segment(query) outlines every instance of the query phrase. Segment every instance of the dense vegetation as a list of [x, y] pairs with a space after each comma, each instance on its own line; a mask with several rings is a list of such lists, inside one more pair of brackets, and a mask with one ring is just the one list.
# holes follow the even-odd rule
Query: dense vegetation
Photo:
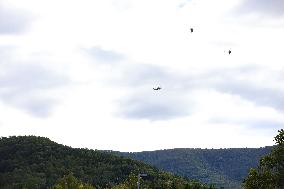
[[284, 187], [284, 130], [282, 129], [278, 131], [279, 133], [275, 138], [276, 146], [272, 151], [271, 153], [261, 158], [258, 166], [257, 169], [252, 168], [249, 173], [249, 174], [244, 181], [244, 187], [247, 189], [283, 189]]
[[229, 149], [180, 149], [162, 150], [149, 152], [127, 153], [113, 152], [123, 156], [142, 161], [151, 165], [155, 166], [160, 169], [193, 179], [199, 180], [205, 183], [215, 183], [219, 187], [223, 186], [226, 188], [240, 188], [243, 180], [247, 175], [248, 172], [251, 167], [256, 167], [258, 162], [261, 157], [269, 153], [272, 149], [272, 147], [266, 147], [264, 148], [251, 148]]
[[164, 189], [187, 189], [210, 188], [198, 182], [191, 182], [187, 179], [163, 172], [144, 163], [129, 159], [120, 157], [110, 154], [92, 150], [84, 149], [76, 149], [53, 142], [47, 138], [31, 136], [20, 136], [18, 137], [0, 138], [0, 188], [7, 189], [20, 189], [25, 188], [29, 189], [46, 188], [53, 188], [58, 189], [62, 188], [75, 189], [82, 188], [89, 189], [94, 188], [98, 189], [103, 188], [125, 189], [132, 188], [137, 185], [137, 177], [138, 173], [147, 173], [148, 176], [143, 178], [142, 184], [143, 188]]
[[64, 177], [57, 180], [57, 181], [53, 187], [51, 188], [56, 189], [88, 189], [95, 189], [91, 184], [85, 183], [84, 183], [75, 177], [74, 176], [72, 173], [67, 174], [69, 175], [64, 175]]

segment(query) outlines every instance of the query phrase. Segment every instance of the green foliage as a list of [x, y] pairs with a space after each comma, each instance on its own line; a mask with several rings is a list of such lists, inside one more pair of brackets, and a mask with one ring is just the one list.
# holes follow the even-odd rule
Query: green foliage
[[74, 149], [70, 147], [58, 144], [51, 141], [47, 138], [31, 136], [20, 136], [18, 137], [0, 138], [0, 189], [42, 189], [51, 188], [55, 189], [66, 188], [66, 183], [69, 189], [76, 188], [95, 188], [99, 189], [108, 188], [136, 188], [137, 184], [137, 177], [138, 173], [147, 173], [148, 176], [141, 181], [143, 188], [154, 189], [185, 189], [186, 187], [195, 185], [200, 188], [208, 189], [209, 187], [200, 183], [190, 181], [184, 178], [172, 175], [168, 173], [162, 172], [151, 166], [141, 162], [121, 157], [111, 154], [99, 151], [84, 149]]
[[244, 183], [244, 187], [247, 189], [267, 189], [284, 188], [284, 130], [282, 129], [278, 131], [280, 133], [275, 137], [276, 145], [277, 145], [272, 151], [270, 154], [261, 158], [260, 161], [259, 165], [257, 169], [252, 169], [249, 171], [249, 175], [245, 178]]
[[250, 168], [257, 166], [260, 157], [268, 153], [272, 150], [272, 147], [266, 147], [255, 149], [250, 148], [230, 149], [177, 149], [163, 150], [148, 152], [129, 153], [111, 152], [123, 156], [142, 161], [165, 171], [168, 171], [178, 175], [184, 176], [191, 179], [195, 179], [205, 183], [215, 183], [215, 186], [229, 188], [240, 188], [243, 180], [247, 175]]
[[80, 181], [76, 178], [72, 175], [74, 174], [70, 174], [66, 176], [65, 176], [62, 178], [58, 179], [54, 186], [53, 185], [53, 189], [95, 189], [92, 185], [84, 183]]
[[[166, 173], [162, 173], [161, 171], [154, 179], [150, 174], [149, 178], [145, 177], [141, 179], [140, 188], [147, 189], [216, 189], [216, 187], [212, 186], [208, 186], [197, 181], [189, 181], [181, 177], [170, 175], [172, 174]], [[124, 182], [117, 185], [112, 188], [113, 189], [132, 189], [137, 188], [137, 181], [138, 179], [136, 174], [131, 174]]]

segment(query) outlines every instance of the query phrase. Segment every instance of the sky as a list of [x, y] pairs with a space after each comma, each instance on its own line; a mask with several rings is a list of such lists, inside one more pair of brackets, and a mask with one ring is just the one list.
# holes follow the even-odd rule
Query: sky
[[[273, 137], [277, 135], [277, 130], [284, 128], [284, 55], [283, 51], [284, 37], [284, 0], [278, 0], [154, 0], [48, 0], [0, 0], [0, 136], [27, 135], [43, 136], [62, 144], [74, 147], [104, 150], [135, 151], [145, 151], [175, 148], [221, 148], [262, 147], [274, 144]], [[159, 86], [163, 89], [156, 91], [152, 89]], [[194, 29], [192, 34], [190, 28]]]

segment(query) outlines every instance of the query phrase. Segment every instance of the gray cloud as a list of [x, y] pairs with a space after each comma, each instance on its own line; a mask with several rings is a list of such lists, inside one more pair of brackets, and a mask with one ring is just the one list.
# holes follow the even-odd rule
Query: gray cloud
[[2, 5], [0, 1], [0, 34], [11, 34], [20, 33], [26, 30], [30, 25], [32, 21], [32, 17], [29, 13], [19, 10], [8, 8]]
[[170, 93], [172, 94], [167, 93], [152, 91], [152, 89], [148, 87], [148, 92], [137, 92], [134, 94], [132, 94], [126, 98], [122, 99], [119, 104], [119, 115], [125, 117], [133, 119], [146, 119], [154, 121], [161, 120], [166, 120], [185, 116], [189, 116], [191, 112], [193, 107], [193, 103], [190, 103], [186, 97], [186, 96], [179, 95], [176, 93]]
[[13, 48], [15, 47], [7, 46], [0, 46], [0, 65], [2, 64], [9, 59], [10, 55], [10, 52], [15, 49]]
[[186, 6], [186, 5], [192, 1], [193, 0], [185, 0], [181, 1], [178, 5], [178, 8], [182, 8]]
[[131, 64], [133, 65], [129, 65], [123, 69], [122, 70], [123, 75], [127, 78], [123, 78], [123, 82], [126, 83], [131, 86], [135, 86], [140, 85], [138, 86], [145, 85], [151, 86], [156, 85], [169, 85], [178, 80], [176, 75], [172, 74], [167, 70], [161, 67], [152, 65], [142, 64]]
[[283, 16], [284, 14], [284, 1], [282, 0], [271, 0], [273, 1], [265, 0], [244, 0], [237, 9], [237, 12], [246, 14], [249, 13], [253, 13], [264, 14], [267, 16]]
[[277, 129], [283, 128], [284, 121], [276, 120], [261, 118], [248, 119], [237, 118], [219, 117], [217, 118], [212, 118], [208, 120], [209, 123], [218, 124], [232, 124], [243, 125], [251, 128], [258, 129], [272, 129], [274, 132], [276, 128]]
[[232, 79], [231, 81], [227, 82], [223, 82], [216, 85], [216, 89], [220, 91], [240, 96], [242, 98], [255, 103], [256, 105], [273, 107], [274, 108], [278, 110], [284, 111], [284, 90], [282, 89], [270, 88], [266, 86], [258, 86], [254, 84], [244, 81], [237, 81]]
[[0, 73], [0, 100], [4, 103], [21, 109], [35, 116], [44, 117], [48, 116], [56, 104], [56, 98], [53, 98], [48, 95], [50, 91], [59, 87], [66, 85], [68, 82], [67, 78], [45, 68], [38, 65], [32, 64], [27, 64], [23, 65], [19, 64], [15, 64], [14, 66], [9, 65], [9, 67], [2, 66], [2, 71], [4, 71]]
[[125, 57], [121, 54], [114, 51], [109, 50], [105, 50], [99, 47], [94, 47], [87, 49], [83, 49], [84, 51], [92, 57], [101, 62], [110, 63], [111, 63], [123, 60]]
[[232, 95], [236, 95], [259, 106], [266, 106], [271, 107], [279, 111], [284, 111], [284, 86], [280, 87], [274, 87], [269, 83], [263, 83], [259, 84], [259, 81], [255, 80], [251, 80], [245, 79], [254, 75], [259, 75], [266, 76], [271, 78], [275, 78], [275, 82], [279, 83], [281, 82], [277, 79], [283, 74], [281, 70], [279, 71], [272, 71], [268, 69], [255, 66], [248, 66], [232, 69], [218, 70], [212, 71], [203, 77], [202, 85], [203, 85], [224, 93], [227, 93]]
[[[194, 99], [193, 95], [195, 91], [205, 89], [215, 90], [219, 92], [238, 96], [244, 100], [249, 101], [258, 106], [265, 106], [273, 108], [278, 111], [284, 111], [284, 87], [276, 88], [264, 83], [261, 85], [255, 84], [259, 81], [252, 80], [248, 80], [245, 78], [253, 78], [250, 76], [260, 74], [277, 76], [283, 73], [273, 71], [253, 65], [245, 66], [237, 68], [225, 69], [208, 70], [201, 73], [190, 72], [185, 75], [178, 73], [172, 72], [166, 69], [156, 66], [144, 64], [134, 64], [131, 66], [126, 66], [122, 69], [118, 69], [122, 74], [122, 78], [116, 80], [113, 84], [117, 86], [121, 85], [126, 86], [132, 91], [127, 95], [120, 99], [119, 108], [120, 115], [130, 118], [137, 119], [148, 119], [152, 120], [169, 119], [177, 117], [188, 116], [194, 111], [195, 103], [189, 99]], [[157, 86], [161, 86], [163, 89], [157, 92], [152, 90], [152, 88]]]
[[259, 120], [255, 120], [249, 121], [245, 124], [253, 128], [268, 129], [270, 128], [274, 130], [273, 131], [276, 129], [280, 129], [283, 128], [284, 122], [272, 120], [267, 120], [257, 119]]
[[[121, 85], [129, 87], [130, 91], [127, 95], [120, 99], [118, 103], [118, 115], [124, 117], [135, 119], [146, 119], [154, 121], [161, 120], [173, 119], [178, 117], [189, 116], [194, 108], [194, 103], [189, 99], [190, 94], [184, 93], [184, 91], [180, 90], [181, 88], [183, 78], [163, 68], [156, 66], [144, 64], [134, 64], [130, 66], [127, 66], [120, 70], [122, 73], [122, 78], [116, 80], [113, 84], [117, 86]], [[155, 91], [151, 88], [161, 86], [163, 90], [159, 91]]]

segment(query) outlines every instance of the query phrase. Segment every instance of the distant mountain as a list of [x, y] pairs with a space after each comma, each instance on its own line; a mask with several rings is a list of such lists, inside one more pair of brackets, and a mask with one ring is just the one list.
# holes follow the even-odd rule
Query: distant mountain
[[124, 189], [136, 188], [137, 184], [137, 177], [138, 173], [147, 173], [147, 176], [142, 178], [141, 182], [145, 188], [162, 189], [184, 189], [197, 188], [208, 189], [210, 188], [198, 182], [191, 182], [184, 178], [160, 171], [156, 168], [141, 162], [103, 152], [86, 149], [76, 149], [53, 142], [47, 138], [32, 136], [17, 136], [19, 137], [0, 138], [0, 189], [41, 189], [52, 188], [57, 181], [59, 187], [60, 183], [64, 185], [69, 180], [80, 185], [81, 181], [87, 185], [99, 189], [105, 188]]
[[249, 148], [215, 149], [174, 149], [153, 151], [133, 153], [128, 153], [112, 152], [122, 156], [127, 157], [147, 163], [165, 171], [168, 171], [172, 173], [192, 179], [196, 179], [206, 183], [216, 183], [219, 187], [223, 186], [230, 189], [235, 188], [240, 188], [242, 181], [247, 175], [250, 168], [257, 167], [260, 157], [270, 153], [273, 147], [266, 147], [262, 148]]

